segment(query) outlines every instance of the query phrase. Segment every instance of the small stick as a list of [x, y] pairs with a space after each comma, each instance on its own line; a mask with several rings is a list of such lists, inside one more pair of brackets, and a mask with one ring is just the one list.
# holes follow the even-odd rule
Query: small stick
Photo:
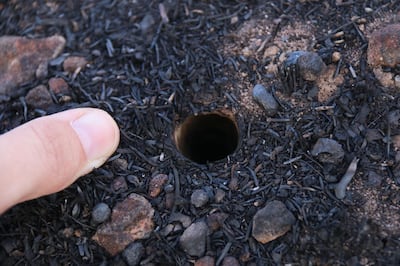
[[350, 164], [346, 172], [340, 181], [335, 187], [335, 194], [338, 199], [342, 199], [345, 197], [346, 189], [348, 185], [352, 179], [355, 174], [357, 169], [357, 165], [359, 161], [359, 159], [355, 157]]

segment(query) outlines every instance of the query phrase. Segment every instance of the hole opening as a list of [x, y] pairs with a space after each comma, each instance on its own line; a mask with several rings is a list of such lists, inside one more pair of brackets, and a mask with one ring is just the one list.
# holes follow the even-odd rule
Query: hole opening
[[239, 133], [237, 125], [233, 115], [229, 112], [228, 114], [217, 112], [188, 116], [184, 122], [175, 129], [174, 136], [175, 142], [178, 149], [184, 156], [193, 161], [200, 164], [204, 164], [222, 159], [235, 151], [238, 145], [239, 139]]

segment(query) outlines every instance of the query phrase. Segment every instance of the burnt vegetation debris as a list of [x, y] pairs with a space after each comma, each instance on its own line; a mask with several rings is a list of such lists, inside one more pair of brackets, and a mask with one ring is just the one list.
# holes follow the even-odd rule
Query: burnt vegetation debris
[[[264, 265], [292, 263], [303, 265], [357, 265], [371, 262], [380, 265], [398, 265], [400, 261], [398, 215], [399, 197], [400, 169], [396, 151], [390, 144], [391, 136], [400, 134], [400, 129], [386, 118], [389, 113], [400, 108], [400, 93], [380, 85], [366, 61], [367, 40], [354, 18], [361, 18], [370, 23], [400, 12], [400, 3], [394, 0], [376, 1], [227, 1], [193, 1], [189, 0], [139, 1], [33, 1], [28, 5], [22, 0], [0, 3], [0, 34], [39, 38], [60, 34], [67, 40], [64, 53], [86, 57], [89, 65], [76, 76], [62, 70], [63, 55], [49, 65], [47, 78], [23, 85], [13, 97], [1, 96], [0, 101], [0, 132], [5, 132], [33, 118], [76, 107], [98, 107], [110, 113], [121, 127], [121, 145], [105, 165], [82, 178], [62, 192], [18, 205], [0, 217], [0, 260], [3, 265], [27, 264], [40, 265], [99, 265], [105, 263], [123, 265], [126, 255], [111, 256], [91, 239], [98, 227], [91, 223], [91, 212], [96, 205], [103, 202], [112, 208], [133, 192], [148, 197], [149, 179], [160, 172], [169, 176], [162, 192], [150, 201], [155, 211], [154, 222], [157, 228], [147, 239], [137, 241], [145, 247], [140, 256], [143, 265], [187, 265], [194, 260], [179, 245], [179, 240], [187, 224], [183, 221], [202, 222], [212, 213], [220, 213], [228, 217], [206, 237], [206, 254], [220, 261], [229, 254], [245, 265]], [[280, 110], [272, 117], [254, 115], [241, 105], [243, 87], [261, 83], [268, 87], [276, 79], [265, 72], [265, 66], [277, 59], [255, 57], [223, 52], [223, 40], [232, 39], [237, 47], [243, 47], [250, 39], [234, 34], [247, 20], [263, 21], [268, 18], [273, 24], [273, 31], [263, 33], [264, 47], [268, 47], [284, 26], [310, 22], [318, 29], [312, 49], [319, 52], [326, 65], [331, 64], [329, 55], [335, 50], [343, 55], [336, 66], [336, 74], [343, 73], [344, 79], [337, 95], [322, 105], [307, 94], [310, 87], [293, 92], [292, 99], [304, 103], [296, 106], [292, 101], [280, 100]], [[219, 108], [228, 108], [237, 112], [241, 143], [240, 148], [230, 158], [199, 166], [179, 155], [173, 140], [174, 126], [194, 113], [209, 112]], [[267, 244], [261, 244], [251, 237], [252, 219], [258, 210], [272, 200], [282, 201], [295, 216], [296, 222], [287, 234]], [[26, 91], [46, 83], [50, 77], [62, 77], [71, 89], [70, 102], [56, 102], [43, 109], [28, 107], [25, 101]], [[342, 145], [345, 155], [341, 164], [321, 163], [309, 153], [318, 138], [333, 138]], [[356, 173], [344, 200], [337, 200], [333, 190], [354, 157], [360, 158]], [[199, 209], [189, 204], [192, 192], [200, 188], [210, 192], [210, 201]], [[364, 177], [373, 172], [382, 177], [380, 187], [369, 188]], [[123, 177], [128, 188], [116, 191], [112, 189], [114, 179]], [[278, 92], [284, 89], [279, 82], [273, 84]], [[350, 51], [360, 51], [360, 57], [355, 57]]]

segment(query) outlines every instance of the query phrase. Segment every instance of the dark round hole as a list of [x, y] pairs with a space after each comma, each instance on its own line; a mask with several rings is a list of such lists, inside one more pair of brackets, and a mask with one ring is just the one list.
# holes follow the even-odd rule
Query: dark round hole
[[197, 163], [202, 164], [222, 159], [234, 152], [238, 144], [239, 136], [237, 125], [232, 115], [227, 115], [217, 112], [219, 113], [207, 113], [189, 117], [175, 130], [174, 137], [178, 150], [186, 157]]

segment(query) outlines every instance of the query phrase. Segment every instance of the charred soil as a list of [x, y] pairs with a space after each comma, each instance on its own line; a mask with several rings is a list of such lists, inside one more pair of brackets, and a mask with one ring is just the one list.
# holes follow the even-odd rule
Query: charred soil
[[[104, 202], [112, 208], [134, 192], [148, 199], [154, 209], [154, 229], [149, 238], [138, 240], [144, 247], [140, 265], [190, 265], [198, 258], [188, 256], [178, 243], [185, 227], [170, 219], [175, 212], [188, 216], [192, 222], [206, 220], [212, 213], [222, 213], [226, 219], [207, 235], [205, 254], [221, 260], [228, 255], [235, 257], [242, 265], [400, 265], [400, 259], [400, 128], [400, 89], [382, 85], [367, 62], [368, 39], [372, 32], [388, 24], [400, 22], [400, 2], [395, 0], [343, 1], [336, 0], [306, 1], [205, 1], [177, 0], [155, 1], [72, 1], [30, 1], [12, 0], [0, 3], [0, 35], [13, 35], [37, 38], [58, 34], [65, 37], [66, 43], [63, 56], [73, 55], [84, 57], [88, 62], [86, 68], [74, 75], [62, 71], [62, 57], [50, 64], [47, 77], [21, 86], [19, 94], [0, 99], [0, 132], [6, 132], [27, 121], [47, 114], [78, 107], [98, 107], [110, 113], [121, 127], [121, 142], [118, 149], [105, 165], [82, 178], [64, 191], [15, 206], [0, 217], [0, 260], [2, 265], [126, 265], [123, 255], [111, 256], [92, 239], [98, 227], [91, 220], [91, 212], [97, 203]], [[237, 146], [228, 148], [235, 151], [221, 160], [199, 164], [188, 159], [179, 152], [174, 139], [174, 130], [187, 118], [195, 114], [228, 111], [234, 118], [235, 137], [239, 134]], [[251, 235], [252, 221], [256, 211], [272, 200], [282, 201], [297, 219], [287, 234], [265, 244], [258, 243]], [[280, 70], [287, 54], [299, 50], [319, 53], [327, 68], [327, 77], [317, 82], [307, 82], [289, 91], [282, 82]], [[56, 97], [51, 107], [40, 109], [27, 106], [24, 97], [31, 88], [48, 82], [51, 77], [62, 77], [73, 91], [68, 101], [59, 101]], [[320, 138], [332, 138], [343, 147], [344, 155], [341, 161], [322, 162], [310, 152]], [[265, 85], [280, 105], [271, 117], [252, 99], [252, 88], [257, 84]], [[337, 199], [334, 189], [355, 157], [359, 159], [356, 173], [347, 188], [345, 199]], [[154, 197], [149, 194], [150, 178], [164, 173], [168, 178], [161, 193]], [[196, 189], [203, 189], [211, 194], [209, 202], [199, 207], [191, 205], [191, 196]], [[399, 66], [382, 71], [400, 75]], [[210, 158], [219, 158], [220, 154], [210, 154]], [[175, 230], [166, 230], [173, 223]]]

